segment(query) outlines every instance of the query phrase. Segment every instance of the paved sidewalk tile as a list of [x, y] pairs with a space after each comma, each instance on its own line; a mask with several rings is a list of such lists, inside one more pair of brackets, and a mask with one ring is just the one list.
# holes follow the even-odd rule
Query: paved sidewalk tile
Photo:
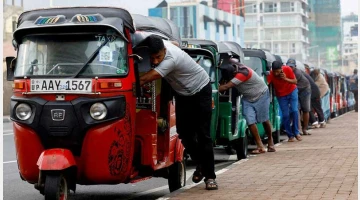
[[194, 199], [217, 200], [243, 200], [262, 199], [287, 200], [291, 199], [300, 200], [325, 200], [329, 199], [350, 200], [356, 200], [358, 196], [358, 117], [356, 112], [350, 112], [334, 119], [324, 128], [311, 130], [312, 136], [303, 136], [303, 141], [290, 143], [286, 142], [277, 147], [277, 152], [261, 154], [251, 158], [247, 161], [240, 164], [234, 164], [229, 167], [229, 170], [217, 176], [217, 181], [219, 185], [219, 190], [213, 191], [206, 191], [204, 183], [198, 185], [189, 189], [181, 189], [160, 199], [183, 200]]

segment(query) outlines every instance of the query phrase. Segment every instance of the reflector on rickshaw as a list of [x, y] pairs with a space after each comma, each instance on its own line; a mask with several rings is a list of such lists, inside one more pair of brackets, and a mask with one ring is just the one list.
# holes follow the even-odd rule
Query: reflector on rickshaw
[[35, 24], [39, 25], [50, 24], [56, 24], [61, 23], [66, 21], [65, 16], [63, 15], [58, 15], [56, 16], [40, 17], [35, 21]]
[[103, 20], [103, 16], [99, 14], [85, 15], [77, 14], [79, 15], [75, 15], [71, 20], [71, 22], [96, 22], [101, 21]]

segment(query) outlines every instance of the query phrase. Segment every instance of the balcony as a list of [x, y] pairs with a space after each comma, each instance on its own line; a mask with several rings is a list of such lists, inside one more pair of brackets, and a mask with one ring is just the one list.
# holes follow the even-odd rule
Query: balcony
[[244, 28], [257, 28], [257, 22], [245, 22], [244, 24]]
[[270, 21], [268, 22], [264, 22], [263, 25], [265, 27], [272, 27], [276, 28], [287, 27], [302, 27], [304, 25], [305, 27], [305, 22], [303, 25], [301, 21]]

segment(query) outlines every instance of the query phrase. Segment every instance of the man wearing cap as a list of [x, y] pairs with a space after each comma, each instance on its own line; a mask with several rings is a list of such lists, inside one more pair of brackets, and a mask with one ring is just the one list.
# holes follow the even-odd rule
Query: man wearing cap
[[260, 138], [256, 124], [261, 122], [268, 137], [268, 145], [267, 152], [275, 152], [274, 142], [273, 144], [271, 125], [269, 120], [269, 116], [270, 96], [268, 87], [258, 74], [252, 69], [240, 63], [234, 59], [230, 59], [230, 64], [235, 70], [235, 77], [225, 84], [219, 87], [219, 92], [222, 92], [234, 87], [242, 94], [241, 102], [242, 106], [242, 114], [246, 120], [248, 126], [255, 139], [257, 145], [257, 149], [251, 152], [255, 154], [265, 153], [266, 151]]
[[[294, 74], [292, 70], [289, 66], [283, 66], [281, 62], [275, 60], [272, 64], [272, 70], [268, 76], [268, 84], [272, 83], [275, 90], [275, 93], [277, 97], [282, 114], [282, 124], [285, 128], [287, 134], [289, 138], [288, 142], [294, 142], [296, 137], [298, 141], [302, 140], [298, 126], [299, 119], [298, 108], [298, 90], [296, 85], [297, 81]], [[290, 118], [293, 119], [293, 124], [294, 128], [292, 130], [290, 123]]]
[[354, 68], [353, 74], [350, 78], [350, 89], [353, 93], [355, 98], [355, 112], [358, 112], [358, 78], [357, 71], [359, 70], [355, 69]]
[[307, 133], [307, 131], [309, 120], [309, 113], [311, 110], [311, 88], [310, 83], [301, 70], [296, 68], [296, 63], [295, 59], [289, 58], [286, 65], [291, 67], [295, 75], [297, 81], [298, 95], [299, 100], [300, 108], [303, 113], [303, 124], [302, 129], [303, 135], [311, 135]]

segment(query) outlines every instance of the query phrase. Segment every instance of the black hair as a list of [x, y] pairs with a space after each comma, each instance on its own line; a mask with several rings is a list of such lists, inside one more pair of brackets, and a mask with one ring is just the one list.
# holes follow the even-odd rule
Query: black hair
[[274, 70], [281, 69], [283, 64], [281, 63], [283, 62], [278, 61], [274, 61], [272, 64], [272, 70]]
[[153, 54], [159, 53], [161, 50], [165, 48], [164, 43], [161, 37], [154, 35], [150, 35], [146, 40], [146, 44], [149, 48], [150, 53]]

